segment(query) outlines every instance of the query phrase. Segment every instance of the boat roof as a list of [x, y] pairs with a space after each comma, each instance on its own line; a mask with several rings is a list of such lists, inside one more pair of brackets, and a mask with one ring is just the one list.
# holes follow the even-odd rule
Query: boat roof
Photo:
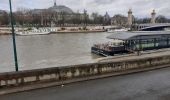
[[136, 32], [123, 32], [115, 33], [107, 37], [108, 39], [112, 39], [127, 40], [133, 40], [146, 39], [150, 39], [157, 38], [155, 39], [160, 38], [170, 38], [170, 31], [151, 31], [153, 32], [149, 31], [151, 32], [145, 31], [140, 31]]

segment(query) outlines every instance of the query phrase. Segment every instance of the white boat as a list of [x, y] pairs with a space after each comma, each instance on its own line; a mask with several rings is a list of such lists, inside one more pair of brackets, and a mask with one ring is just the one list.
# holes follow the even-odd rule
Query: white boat
[[34, 30], [24, 31], [18, 31], [17, 30], [16, 35], [26, 36], [35, 35], [47, 35], [51, 33], [51, 31], [47, 29], [32, 29]]
[[130, 30], [126, 28], [116, 28], [114, 29], [108, 29], [107, 31], [108, 33], [119, 32], [126, 32]]
[[31, 35], [47, 35], [51, 33], [47, 32], [39, 32], [41, 33], [35, 32], [24, 31], [22, 32], [17, 32], [16, 35], [28, 36]]

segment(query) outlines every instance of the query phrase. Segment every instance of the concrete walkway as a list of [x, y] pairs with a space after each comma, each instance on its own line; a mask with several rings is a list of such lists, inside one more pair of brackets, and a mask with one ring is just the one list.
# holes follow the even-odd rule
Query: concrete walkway
[[83, 82], [70, 84], [64, 86], [64, 87], [60, 86], [30, 91], [19, 93], [11, 94], [0, 96], [0, 100], [169, 100], [170, 96], [170, 77], [169, 79], [170, 73], [170, 68], [164, 68], [166, 69], [162, 69], [146, 72], [133, 74], [122, 76], [113, 77], [102, 79]]

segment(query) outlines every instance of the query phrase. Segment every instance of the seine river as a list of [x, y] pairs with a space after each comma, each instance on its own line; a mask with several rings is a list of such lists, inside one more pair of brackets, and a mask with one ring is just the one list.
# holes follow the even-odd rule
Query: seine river
[[[57, 67], [69, 65], [74, 65], [78, 64], [91, 63], [95, 62], [98, 57], [99, 59], [99, 56], [92, 54], [91, 53], [91, 46], [95, 43], [99, 43], [106, 42], [109, 40], [105, 38], [112, 33], [69, 33], [67, 34], [56, 34], [33, 36], [18, 36], [16, 37], [17, 47], [18, 58], [19, 66], [19, 70], [23, 70], [36, 69], [42, 68]], [[0, 36], [0, 72], [6, 72], [15, 71], [13, 56], [12, 36]]]

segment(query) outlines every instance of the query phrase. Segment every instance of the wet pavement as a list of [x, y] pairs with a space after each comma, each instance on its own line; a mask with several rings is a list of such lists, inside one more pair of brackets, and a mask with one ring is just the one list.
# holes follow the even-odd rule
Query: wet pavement
[[127, 75], [113, 77], [95, 80], [76, 83], [66, 85], [63, 87], [59, 86], [42, 89], [24, 92], [20, 93], [10, 94], [2, 96], [0, 96], [0, 100], [169, 100], [170, 98], [170, 68], [166, 68], [162, 69], [145, 72]]

